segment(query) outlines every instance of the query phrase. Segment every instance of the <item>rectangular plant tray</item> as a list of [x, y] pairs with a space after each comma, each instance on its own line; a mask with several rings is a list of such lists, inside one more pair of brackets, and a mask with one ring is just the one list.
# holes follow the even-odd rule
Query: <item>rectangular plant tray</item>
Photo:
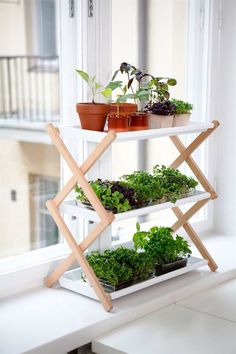
[[[193, 195], [185, 198], [179, 199], [174, 203], [170, 202], [159, 203], [136, 209], [126, 212], [115, 214], [115, 221], [125, 220], [126, 219], [139, 216], [144, 215], [162, 210], [179, 206], [186, 204], [191, 203], [210, 198], [210, 193], [206, 192], [198, 191], [196, 190]], [[99, 222], [100, 219], [96, 212], [90, 207], [82, 206], [78, 206], [75, 200], [67, 201], [62, 204], [60, 208], [61, 212], [74, 216], [81, 217], [94, 222]]]
[[[130, 286], [112, 293], [110, 293], [112, 299], [116, 299], [148, 287], [167, 280], [189, 272], [208, 264], [209, 261], [194, 257], [189, 257], [186, 267], [178, 269], [169, 273], [159, 276], [154, 277], [147, 280]], [[82, 273], [81, 268], [77, 268], [72, 270], [65, 272], [63, 276], [59, 279], [60, 286], [65, 288], [96, 300], [98, 300], [97, 296], [93, 289], [88, 283], [83, 281], [81, 277]]]

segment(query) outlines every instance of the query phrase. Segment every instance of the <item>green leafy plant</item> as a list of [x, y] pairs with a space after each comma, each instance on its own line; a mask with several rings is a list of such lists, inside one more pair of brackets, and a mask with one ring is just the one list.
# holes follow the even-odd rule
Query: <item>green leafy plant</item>
[[193, 109], [193, 105], [190, 103], [180, 100], [176, 99], [172, 99], [171, 102], [175, 105], [175, 109], [174, 113], [177, 114], [184, 114], [191, 113], [192, 109]]
[[154, 103], [150, 105], [149, 104], [148, 110], [152, 112], [154, 114], [166, 116], [171, 115], [173, 115], [175, 111], [175, 106], [171, 101], [167, 100], [163, 101], [159, 101]]
[[198, 184], [198, 183], [194, 178], [190, 177], [187, 176], [183, 174], [177, 169], [167, 168], [166, 166], [162, 165], [163, 166], [156, 165], [153, 169], [153, 176], [159, 180], [162, 186], [165, 191], [165, 196], [169, 198], [172, 202], [176, 202], [176, 201], [180, 196], [185, 194], [189, 192], [195, 188]]
[[111, 82], [104, 88], [102, 88], [102, 85], [96, 82], [96, 78], [95, 76], [91, 77], [89, 75], [87, 72], [77, 69], [76, 71], [80, 76], [87, 84], [91, 91], [92, 97], [92, 103], [95, 103], [95, 98], [98, 94], [102, 94], [105, 98], [109, 98], [111, 95], [113, 90], [114, 90], [122, 85], [122, 83], [121, 81]]
[[169, 100], [170, 96], [169, 90], [169, 86], [175, 86], [177, 83], [176, 79], [172, 78], [158, 77], [152, 77], [152, 79], [149, 83], [148, 85], [150, 86], [151, 90], [150, 103], [151, 105], [156, 102], [160, 102], [162, 101]]
[[137, 222], [136, 227], [136, 232], [133, 236], [134, 247], [136, 251], [137, 250], [142, 251], [150, 256], [157, 265], [162, 265], [172, 263], [186, 257], [192, 253], [189, 245], [187, 241], [182, 237], [177, 234], [175, 238], [173, 235], [173, 230], [168, 227], [153, 227], [148, 231], [140, 231], [140, 226]]
[[164, 196], [164, 192], [165, 192], [159, 180], [146, 171], [136, 171], [131, 174], [122, 176], [121, 179], [123, 181], [130, 187], [134, 189], [135, 193], [135, 197], [138, 203], [141, 204], [152, 201], [155, 201], [162, 198]]
[[94, 271], [97, 277], [101, 280], [109, 282], [112, 286], [116, 286], [119, 284], [126, 282], [131, 282], [148, 279], [152, 275], [153, 271], [154, 264], [152, 258], [147, 254], [140, 254], [134, 250], [126, 248], [120, 247], [113, 250], [106, 250], [102, 253], [95, 251], [91, 252], [87, 257], [88, 262]]
[[[103, 181], [99, 178], [98, 180], [89, 182], [97, 196], [101, 201], [104, 206], [108, 209], [116, 213], [119, 213], [129, 211], [135, 203], [134, 194], [134, 190], [124, 183], [122, 183], [115, 181]], [[76, 195], [76, 199], [83, 203], [89, 203], [89, 202], [84, 193], [82, 189], [78, 185], [75, 188]]]

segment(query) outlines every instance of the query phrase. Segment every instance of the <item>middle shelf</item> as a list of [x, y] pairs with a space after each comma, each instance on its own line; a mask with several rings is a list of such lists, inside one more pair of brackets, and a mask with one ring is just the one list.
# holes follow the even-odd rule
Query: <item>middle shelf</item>
[[[195, 190], [193, 195], [184, 198], [178, 199], [175, 203], [169, 202], [158, 203], [146, 206], [141, 208], [130, 210], [131, 211], [115, 214], [115, 221], [119, 221], [139, 216], [144, 215], [158, 211], [175, 207], [195, 202], [206, 199], [210, 199], [211, 195], [209, 192], [204, 192]], [[99, 222], [100, 219], [96, 211], [89, 207], [82, 205], [78, 205], [75, 200], [70, 200], [62, 203], [60, 207], [60, 211], [65, 214], [71, 215], [72, 216], [81, 217], [94, 222]]]

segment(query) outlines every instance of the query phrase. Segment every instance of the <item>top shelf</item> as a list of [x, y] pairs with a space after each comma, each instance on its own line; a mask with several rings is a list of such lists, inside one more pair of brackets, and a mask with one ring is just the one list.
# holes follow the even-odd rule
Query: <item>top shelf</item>
[[[180, 135], [203, 132], [210, 128], [214, 128], [214, 124], [210, 122], [208, 123], [202, 122], [195, 122], [191, 121], [189, 125], [185, 126], [165, 128], [141, 130], [115, 133], [117, 137], [114, 142], [120, 142], [150, 139], [153, 138], [169, 136]], [[72, 138], [81, 140], [85, 141], [98, 143], [106, 136], [107, 132], [100, 132], [82, 129], [78, 126], [59, 126], [60, 133], [62, 137]]]

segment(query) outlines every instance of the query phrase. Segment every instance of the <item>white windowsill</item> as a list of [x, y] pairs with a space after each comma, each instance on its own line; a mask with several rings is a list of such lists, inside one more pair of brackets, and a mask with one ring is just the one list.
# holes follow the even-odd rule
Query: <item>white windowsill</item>
[[95, 337], [107, 331], [181, 299], [185, 297], [236, 276], [236, 261], [234, 255], [236, 236], [214, 235], [205, 240], [206, 246], [219, 265], [219, 271], [215, 273], [210, 272], [207, 266], [198, 271], [189, 273], [184, 275], [117, 300], [113, 302], [114, 306], [112, 312], [108, 313], [104, 311], [100, 303], [63, 289], [51, 289], [40, 287], [9, 298], [2, 299], [0, 305], [0, 354], [30, 353], [39, 354], [43, 353], [58, 354], [63, 354], [90, 341]]

